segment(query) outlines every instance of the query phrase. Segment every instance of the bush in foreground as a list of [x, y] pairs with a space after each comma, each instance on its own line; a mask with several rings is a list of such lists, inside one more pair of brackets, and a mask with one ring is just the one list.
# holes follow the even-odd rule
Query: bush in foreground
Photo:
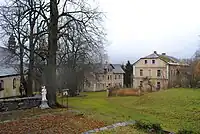
[[142, 130], [146, 132], [150, 132], [158, 134], [164, 134], [164, 131], [160, 125], [161, 124], [147, 122], [141, 121], [137, 121], [135, 125], [136, 128]]
[[176, 133], [179, 134], [197, 134], [197, 133], [190, 130], [188, 130], [182, 129], [184, 130], [180, 130]]
[[[145, 121], [137, 121], [135, 125], [134, 125], [136, 129], [143, 130], [144, 132], [156, 134], [171, 134], [171, 133], [164, 130], [162, 128], [160, 125], [161, 124], [147, 122]], [[175, 134], [199, 134], [191, 130], [187, 130], [183, 129], [184, 130], [180, 130]]]

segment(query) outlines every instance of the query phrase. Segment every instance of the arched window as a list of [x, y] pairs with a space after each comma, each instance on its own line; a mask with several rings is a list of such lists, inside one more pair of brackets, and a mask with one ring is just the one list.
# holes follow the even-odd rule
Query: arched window
[[4, 81], [2, 80], [0, 80], [0, 91], [4, 90]]
[[14, 78], [13, 81], [13, 89], [17, 88], [16, 87], [16, 78]]

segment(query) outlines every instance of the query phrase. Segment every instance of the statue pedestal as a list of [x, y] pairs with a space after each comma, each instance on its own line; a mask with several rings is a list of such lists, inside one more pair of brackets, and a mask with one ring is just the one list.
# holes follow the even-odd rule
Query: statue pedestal
[[45, 101], [41, 101], [40, 109], [41, 107], [41, 109], [45, 109], [50, 108], [48, 105], [47, 100]]

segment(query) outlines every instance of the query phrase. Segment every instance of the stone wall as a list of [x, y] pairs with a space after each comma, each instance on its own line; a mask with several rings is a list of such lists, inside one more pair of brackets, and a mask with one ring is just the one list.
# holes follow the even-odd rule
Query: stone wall
[[0, 99], [0, 112], [10, 111], [14, 110], [27, 109], [35, 107], [38, 107], [41, 103], [41, 96], [36, 96], [34, 97], [28, 97], [20, 98], [4, 99]]

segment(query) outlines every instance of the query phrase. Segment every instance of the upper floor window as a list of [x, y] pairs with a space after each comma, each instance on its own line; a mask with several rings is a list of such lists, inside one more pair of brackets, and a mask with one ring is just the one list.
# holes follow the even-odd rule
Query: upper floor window
[[149, 63], [147, 62], [149, 61], [145, 60], [145, 64]]
[[107, 78], [109, 81], [109, 74]]
[[121, 75], [119, 75], [118, 78], [121, 79]]
[[112, 80], [112, 75], [110, 75], [110, 80]]
[[140, 76], [143, 76], [143, 71], [144, 70], [140, 69]]
[[157, 77], [160, 77], [161, 75], [161, 70], [157, 70]]
[[155, 64], [155, 60], [152, 60], [152, 64]]
[[115, 75], [115, 79], [117, 79], [117, 75]]

